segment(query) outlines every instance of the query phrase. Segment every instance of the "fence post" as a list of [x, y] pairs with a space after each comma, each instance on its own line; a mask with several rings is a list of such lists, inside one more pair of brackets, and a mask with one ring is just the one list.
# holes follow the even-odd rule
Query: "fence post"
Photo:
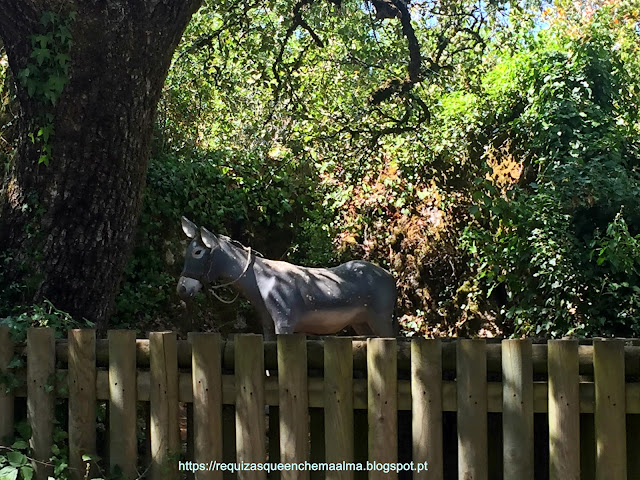
[[177, 358], [177, 336], [175, 332], [151, 332], [149, 336], [150, 362], [150, 411], [151, 455], [152, 459], [151, 468], [151, 479], [158, 480], [169, 478], [178, 478], [178, 457], [180, 453], [180, 443], [178, 417], [178, 381]]
[[550, 480], [580, 480], [580, 415], [578, 342], [574, 340], [549, 340], [547, 345], [548, 353], [548, 381], [549, 461], [549, 468]]
[[[353, 398], [353, 369], [352, 340], [348, 337], [327, 337], [324, 342], [324, 396], [325, 418], [325, 441], [326, 461], [330, 463], [354, 462], [354, 421]], [[325, 472], [327, 480], [349, 480], [354, 478], [354, 472], [350, 470]]]
[[502, 340], [502, 374], [503, 396], [503, 470], [504, 480], [534, 480], [534, 441], [532, 344], [530, 339]]
[[[306, 337], [302, 334], [294, 334], [292, 335], [277, 335], [277, 342], [278, 380], [279, 388], [279, 414], [280, 454], [282, 463], [296, 463], [309, 461], [309, 419], [307, 373], [307, 352]], [[286, 479], [309, 479], [309, 472], [304, 470], [281, 471], [281, 478]]]
[[72, 478], [81, 479], [94, 476], [91, 472], [96, 472], [95, 463], [96, 459], [90, 462], [88, 470], [82, 455], [86, 454], [95, 456], [96, 450], [96, 339], [95, 330], [83, 329], [73, 329], [68, 331], [68, 385], [69, 399], [68, 403], [69, 419], [69, 465]]
[[458, 441], [458, 475], [459, 479], [487, 480], [488, 476], [487, 393], [486, 341], [482, 339], [459, 339], [456, 346], [457, 370], [456, 378], [457, 390], [457, 419]]
[[[397, 344], [395, 338], [367, 338], [367, 345], [368, 407], [368, 429], [369, 460], [372, 464], [397, 463]], [[384, 473], [380, 470], [369, 471], [369, 479], [380, 479], [397, 478], [397, 472]]]
[[35, 476], [39, 479], [47, 479], [53, 472], [52, 466], [48, 464], [51, 455], [55, 398], [55, 342], [53, 329], [48, 328], [29, 328], [27, 332], [27, 415], [32, 431], [30, 443], [33, 452]]
[[[253, 334], [241, 334], [235, 336], [234, 344], [236, 393], [236, 449], [238, 462], [266, 462], [266, 433], [264, 411], [265, 404], [264, 391], [264, 379], [265, 375], [264, 362], [264, 346], [262, 336]], [[266, 471], [241, 471], [237, 474], [239, 479], [266, 479]]]
[[414, 464], [427, 464], [427, 468], [419, 472], [414, 472], [412, 477], [418, 480], [441, 480], [443, 476], [443, 442], [442, 419], [442, 345], [440, 339], [420, 339], [411, 340], [411, 380], [412, 414], [413, 460]]
[[[222, 445], [222, 382], [221, 359], [221, 338], [219, 333], [196, 333], [192, 332], [188, 334], [192, 349], [192, 387], [193, 391], [194, 461], [198, 463], [207, 463], [212, 461], [223, 462]], [[222, 480], [223, 470], [212, 470], [195, 472], [195, 479], [200, 480]]]
[[625, 368], [624, 359], [624, 343], [618, 339], [594, 339], [593, 346], [593, 358], [595, 385], [595, 402], [596, 466], [596, 480], [623, 480], [627, 479], [626, 438]]
[[[6, 445], [4, 438], [13, 436], [14, 424], [14, 396], [13, 392], [6, 393], [7, 386], [0, 383], [0, 446]], [[10, 329], [3, 325], [0, 329], [0, 373], [7, 374], [7, 368], [13, 357], [14, 351], [14, 346], [10, 336]]]
[[109, 330], [108, 334], [109, 366], [109, 428], [112, 433], [109, 437], [109, 456], [111, 473], [118, 467], [126, 479], [132, 479], [137, 477], [136, 469], [137, 464], [136, 412], [137, 390], [136, 349], [135, 331], [125, 330]]

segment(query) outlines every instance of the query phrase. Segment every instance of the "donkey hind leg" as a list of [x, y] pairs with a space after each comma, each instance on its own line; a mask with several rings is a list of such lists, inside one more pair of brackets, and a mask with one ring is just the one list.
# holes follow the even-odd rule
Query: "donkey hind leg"
[[362, 322], [364, 323], [355, 323], [351, 325], [357, 335], [362, 336], [374, 336], [375, 334], [368, 323], [366, 322]]
[[368, 326], [372, 331], [374, 335], [385, 338], [395, 338], [397, 334], [396, 322], [393, 317], [393, 308], [391, 308], [376, 312], [371, 312], [367, 320]]

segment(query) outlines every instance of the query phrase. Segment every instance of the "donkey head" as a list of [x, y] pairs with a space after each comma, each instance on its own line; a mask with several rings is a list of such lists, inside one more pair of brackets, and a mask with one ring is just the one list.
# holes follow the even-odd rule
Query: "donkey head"
[[177, 291], [180, 297], [185, 300], [193, 297], [203, 288], [203, 284], [207, 284], [216, 280], [212, 277], [214, 257], [215, 251], [219, 245], [217, 237], [202, 226], [199, 230], [196, 225], [185, 217], [182, 217], [182, 228], [187, 237], [191, 239], [186, 251], [184, 264], [182, 273], [177, 286]]

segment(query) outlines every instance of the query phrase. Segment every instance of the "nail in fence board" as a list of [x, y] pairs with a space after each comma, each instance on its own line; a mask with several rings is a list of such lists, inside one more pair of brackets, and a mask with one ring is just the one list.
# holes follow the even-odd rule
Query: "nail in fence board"
[[29, 443], [33, 451], [35, 478], [45, 478], [53, 474], [52, 468], [43, 462], [48, 462], [51, 455], [55, 397], [55, 342], [53, 330], [48, 328], [29, 328], [27, 332], [27, 416], [33, 433]]
[[68, 381], [69, 399], [68, 403], [69, 415], [69, 465], [72, 478], [77, 479], [83, 479], [88, 475], [91, 479], [97, 471], [95, 461], [91, 461], [90, 467], [88, 471], [82, 455], [89, 455], [95, 458], [96, 452], [96, 362], [95, 353], [96, 339], [95, 330], [83, 329], [73, 329], [68, 331], [69, 360], [68, 367]]
[[[397, 463], [397, 345], [395, 339], [387, 338], [368, 338], [367, 343], [368, 399], [368, 429], [369, 462], [378, 464], [391, 463]], [[374, 470], [369, 472], [369, 480], [397, 478], [397, 472], [385, 473], [381, 470]]]
[[[353, 371], [352, 342], [350, 338], [344, 337], [326, 337], [324, 352], [324, 381], [325, 429], [325, 443], [326, 459], [327, 463], [354, 462], [354, 421], [353, 398]], [[325, 472], [327, 480], [352, 480], [355, 473], [351, 470]]]
[[[307, 374], [307, 359], [306, 338], [304, 334], [277, 335], [277, 347], [279, 402], [280, 461], [285, 464], [302, 463], [309, 460], [309, 420]], [[309, 478], [309, 471], [303, 470], [281, 471], [281, 478], [289, 480]]]
[[180, 452], [180, 442], [178, 418], [179, 407], [178, 402], [177, 338], [176, 332], [154, 332], [149, 334], [151, 382], [150, 387], [150, 410], [151, 476], [152, 480], [160, 480], [168, 478], [178, 478], [178, 460]]
[[416, 339], [411, 342], [411, 379], [412, 413], [413, 461], [416, 464], [427, 462], [427, 469], [413, 473], [413, 478], [417, 480], [441, 480], [443, 476], [443, 442], [442, 419], [442, 345], [439, 339]]
[[[0, 384], [0, 446], [5, 446], [3, 438], [12, 436], [14, 428], [14, 396], [13, 392], [6, 393], [6, 385]], [[14, 350], [14, 346], [10, 336], [10, 329], [3, 325], [0, 329], [0, 374], [7, 374], [7, 368], [13, 358]]]
[[534, 480], [534, 434], [533, 411], [533, 386], [532, 345], [530, 339], [514, 339], [502, 341], [502, 365], [503, 411], [502, 417], [503, 427], [503, 474], [504, 480]]
[[458, 472], [459, 480], [487, 480], [488, 474], [487, 408], [486, 343], [484, 339], [459, 339], [457, 343], [457, 376], [456, 380], [457, 388]]
[[[221, 336], [217, 333], [199, 333], [191, 332], [188, 337], [192, 347], [192, 378], [193, 400], [193, 425], [194, 431], [193, 438], [194, 462], [198, 463], [223, 462], [222, 440], [222, 387], [221, 364]], [[211, 470], [197, 471], [194, 476], [198, 480], [221, 480], [223, 476], [223, 470]]]
[[109, 348], [109, 423], [111, 432], [118, 432], [109, 436], [110, 445], [109, 449], [110, 469], [120, 468], [125, 478], [136, 478], [137, 449], [136, 426], [136, 379], [137, 375], [136, 366], [136, 344], [135, 331], [125, 330], [112, 330], [108, 332]]
[[548, 340], [548, 378], [549, 392], [548, 396], [549, 448], [549, 468], [550, 480], [580, 480], [580, 414], [579, 379], [578, 342], [574, 340]]
[[596, 480], [625, 480], [627, 476], [625, 409], [625, 376], [623, 343], [618, 339], [594, 339], [594, 353], [593, 357], [595, 386], [595, 398], [596, 402], [595, 411], [596, 461]]
[[[266, 462], [266, 434], [264, 412], [265, 401], [264, 396], [264, 376], [265, 378], [263, 340], [261, 335], [249, 334], [244, 334], [235, 336], [235, 373], [236, 395], [236, 449], [238, 462]], [[241, 471], [237, 474], [239, 479], [266, 479], [266, 471]]]

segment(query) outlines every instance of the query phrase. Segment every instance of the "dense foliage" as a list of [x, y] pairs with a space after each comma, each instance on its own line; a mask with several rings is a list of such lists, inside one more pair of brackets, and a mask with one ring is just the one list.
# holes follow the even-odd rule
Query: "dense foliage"
[[[191, 27], [168, 80], [158, 135], [160, 152], [175, 152], [169, 157], [158, 156], [150, 172], [150, 185], [157, 171], [165, 187], [150, 192], [140, 233], [150, 234], [155, 219], [175, 220], [182, 213], [264, 250], [267, 255], [313, 265], [325, 265], [356, 257], [378, 262], [395, 273], [401, 294], [397, 313], [406, 331], [433, 334], [635, 335], [639, 326], [640, 279], [638, 275], [640, 228], [638, 213], [638, 12], [625, 5], [603, 2], [593, 11], [559, 3], [542, 11], [512, 11], [509, 18], [496, 14], [476, 31], [481, 40], [472, 45], [463, 37], [446, 52], [460, 63], [430, 75], [406, 97], [395, 97], [375, 106], [370, 99], [384, 86], [404, 75], [406, 54], [394, 22], [375, 22], [367, 11], [358, 9], [346, 23], [326, 7], [308, 10], [306, 19], [313, 32], [328, 40], [321, 47], [305, 29], [283, 42], [282, 27], [288, 21], [280, 3], [248, 11], [250, 20], [237, 23], [217, 11], [202, 10]], [[167, 304], [176, 305], [170, 294], [177, 268], [169, 273], [156, 254], [135, 257], [133, 266], [138, 276], [126, 284], [122, 299], [131, 299], [128, 317], [141, 310], [154, 316], [158, 292], [165, 291]], [[434, 51], [432, 21], [415, 10], [417, 33], [426, 50]], [[149, 282], [150, 295], [140, 294], [139, 285], [145, 285], [143, 257], [164, 277], [164, 291]], [[211, 317], [241, 326], [249, 308], [221, 310]], [[213, 302], [196, 311], [214, 312], [221, 307]], [[158, 239], [146, 238], [142, 245], [159, 245]]]
[[[421, 78], [413, 78], [411, 45], [399, 18], [380, 18], [372, 6], [356, 2], [270, 2], [217, 2], [204, 5], [192, 20], [174, 59], [159, 109], [154, 149], [134, 255], [126, 272], [113, 324], [143, 330], [195, 321], [203, 328], [242, 329], [251, 324], [251, 310], [246, 304], [224, 307], [212, 299], [199, 299], [200, 305], [188, 310], [177, 299], [174, 290], [185, 242], [179, 227], [180, 215], [249, 244], [269, 257], [310, 265], [332, 265], [350, 258], [365, 258], [389, 268], [397, 279], [400, 295], [397, 314], [407, 334], [454, 335], [637, 335], [640, 328], [640, 120], [640, 11], [629, 1], [559, 2], [478, 8], [474, 2], [414, 2], [411, 8], [412, 23], [422, 56]], [[0, 92], [7, 112], [8, 87]], [[4, 118], [1, 132], [10, 132], [10, 122]]]
[[527, 48], [502, 61], [486, 76], [486, 96], [480, 100], [484, 113], [476, 128], [488, 133], [484, 157], [495, 174], [504, 169], [513, 176], [511, 184], [496, 182], [496, 175], [480, 181], [473, 195], [475, 221], [466, 227], [463, 239], [479, 289], [477, 297], [502, 286], [506, 297], [501, 309], [508, 326], [517, 333], [552, 335], [572, 333], [595, 335], [636, 335], [640, 326], [640, 237], [638, 109], [637, 17], [630, 22], [630, 13], [611, 5], [592, 12], [581, 12], [580, 18], [567, 18], [564, 11], [555, 11], [554, 25], [533, 39]]

